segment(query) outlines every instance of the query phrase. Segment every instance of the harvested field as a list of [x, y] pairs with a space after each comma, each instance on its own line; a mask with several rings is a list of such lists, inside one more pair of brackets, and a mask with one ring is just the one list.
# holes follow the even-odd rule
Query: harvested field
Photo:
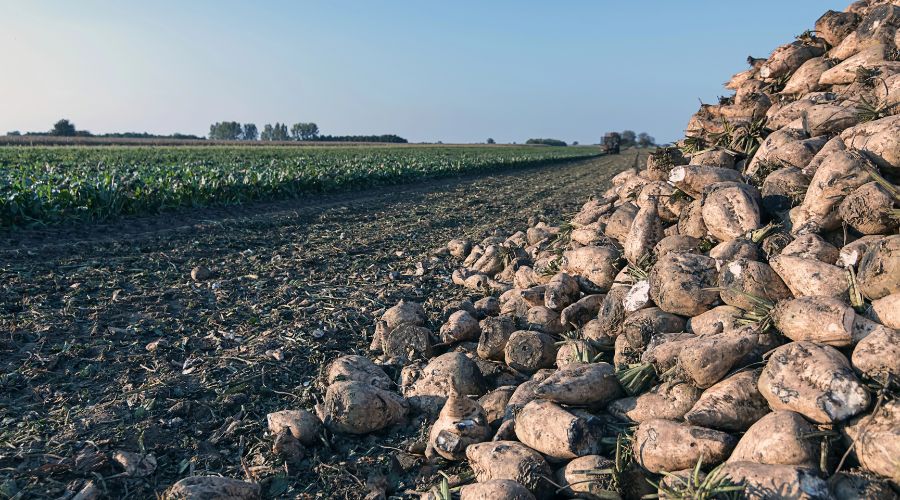
[[[333, 498], [456, 500], [647, 499], [894, 499], [900, 491], [900, 8], [897, 0], [859, 0], [840, 12], [830, 10], [763, 58], [747, 57], [748, 66], [724, 85], [734, 93], [704, 105], [688, 119], [684, 138], [651, 151], [624, 150], [628, 131], [603, 135], [605, 156], [582, 160], [574, 149], [393, 149], [342, 151], [186, 149], [109, 150], [123, 156], [94, 164], [94, 150], [28, 150], [8, 168], [0, 220], [17, 227], [0, 235], [0, 494], [23, 497], [208, 499]], [[247, 126], [234, 122], [211, 125], [210, 136], [232, 137]], [[63, 227], [55, 222], [109, 220], [125, 214], [142, 215], [94, 226]], [[291, 129], [307, 138], [315, 124], [301, 122]], [[529, 139], [528, 143], [565, 145], [556, 139]], [[132, 168], [128, 154], [147, 155]], [[286, 124], [269, 128], [287, 138]]]
[[[325, 363], [342, 354], [364, 354], [374, 331], [373, 319], [401, 299], [423, 302], [436, 332], [444, 306], [469, 293], [449, 283], [453, 262], [431, 258], [431, 252], [461, 233], [478, 240], [510, 225], [524, 227], [538, 219], [557, 225], [576, 211], [583, 200], [607, 189], [609, 177], [635, 163], [634, 152], [617, 156], [422, 183], [360, 193], [322, 196], [309, 201], [208, 209], [154, 217], [125, 219], [104, 225], [17, 230], [0, 234], [0, 422], [0, 480], [5, 492], [20, 491], [24, 497], [56, 497], [81, 488], [88, 479], [110, 498], [147, 498], [163, 492], [177, 480], [190, 475], [214, 474], [259, 481], [266, 497], [358, 498], [382, 480], [396, 493], [426, 488], [437, 480], [433, 469], [418, 470], [424, 458], [400, 451], [427, 434], [427, 427], [404, 426], [361, 438], [324, 433], [325, 444], [310, 448], [303, 459], [291, 464], [273, 453], [265, 414], [288, 408], [311, 408], [323, 395], [316, 381]], [[153, 471], [126, 473], [111, 457], [118, 450], [154, 457]], [[209, 269], [211, 276], [192, 281], [191, 270], [200, 265]]]

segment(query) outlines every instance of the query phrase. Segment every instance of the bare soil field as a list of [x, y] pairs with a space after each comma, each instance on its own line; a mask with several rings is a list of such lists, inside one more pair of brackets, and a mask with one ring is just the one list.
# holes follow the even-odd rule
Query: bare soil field
[[[364, 353], [374, 331], [373, 318], [403, 298], [423, 302], [436, 331], [443, 308], [466, 293], [451, 283], [449, 261], [431, 258], [433, 250], [464, 234], [476, 241], [502, 228], [526, 227], [531, 217], [558, 223], [568, 219], [590, 195], [602, 193], [610, 176], [636, 163], [635, 152], [618, 156], [442, 180], [351, 194], [315, 197], [309, 200], [214, 209], [119, 221], [99, 226], [53, 228], [0, 233], [0, 486], [2, 493], [23, 498], [70, 497], [90, 479], [110, 498], [153, 498], [182, 477], [203, 472], [260, 482], [267, 497], [351, 498], [364, 497], [372, 484], [385, 484], [394, 495], [425, 489], [438, 478], [419, 453], [428, 428], [409, 426], [355, 439], [328, 434], [298, 463], [288, 466], [272, 452], [272, 440], [266, 430], [266, 413], [284, 409], [311, 408], [322, 395], [316, 381], [325, 363], [341, 354]], [[126, 471], [114, 457], [120, 451], [139, 454], [138, 466]], [[191, 280], [191, 269], [203, 265], [213, 272], [207, 280]]]

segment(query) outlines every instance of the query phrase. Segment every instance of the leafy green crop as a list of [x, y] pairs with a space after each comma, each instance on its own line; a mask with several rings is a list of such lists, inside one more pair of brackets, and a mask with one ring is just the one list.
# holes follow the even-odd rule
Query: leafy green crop
[[533, 147], [437, 147], [429, 146], [397, 147], [265, 147], [261, 146], [191, 147], [13, 147], [0, 148], [0, 226], [43, 224], [65, 221], [98, 221], [124, 215], [156, 213], [173, 208], [244, 203], [255, 200], [298, 198], [314, 193], [389, 185], [419, 179], [515, 166], [531, 166], [567, 159], [591, 157], [599, 154], [595, 148]]

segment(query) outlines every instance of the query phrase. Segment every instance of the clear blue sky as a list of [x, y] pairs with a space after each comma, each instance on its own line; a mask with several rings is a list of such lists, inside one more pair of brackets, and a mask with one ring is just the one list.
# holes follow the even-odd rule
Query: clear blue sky
[[532, 136], [596, 142], [605, 130], [646, 131], [662, 142], [678, 138], [700, 99], [709, 103], [725, 92], [720, 85], [733, 73], [744, 69], [746, 55], [763, 56], [809, 27], [826, 9], [842, 10], [850, 0], [664, 1], [355, 1], [80, 1], [0, 0], [0, 132], [48, 130], [55, 120], [66, 116], [80, 128], [97, 133], [116, 131], [182, 132], [205, 135], [211, 122], [225, 119], [253, 123], [315, 121], [326, 134], [397, 133], [413, 141], [480, 142], [491, 136], [499, 142], [523, 141]]

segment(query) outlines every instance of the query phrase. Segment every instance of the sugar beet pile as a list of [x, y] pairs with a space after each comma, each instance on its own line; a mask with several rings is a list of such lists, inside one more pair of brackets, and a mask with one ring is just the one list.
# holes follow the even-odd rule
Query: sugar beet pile
[[[900, 2], [858, 1], [843, 12], [827, 11], [814, 27], [763, 59], [749, 58], [751, 68], [734, 76], [725, 86], [735, 93], [701, 109], [689, 120], [685, 140], [652, 153], [643, 169], [619, 173], [608, 191], [588, 201], [569, 222], [554, 227], [541, 222], [503, 238], [451, 241], [441, 254], [460, 263], [452, 282], [471, 291], [474, 299], [445, 312], [439, 332], [431, 331], [422, 305], [403, 301], [381, 315], [369, 357], [339, 357], [324, 371], [322, 401], [315, 414], [294, 408], [267, 416], [274, 448], [286, 455], [315, 444], [323, 426], [335, 433], [366, 434], [425, 420], [431, 425], [424, 454], [434, 464], [468, 463], [471, 477], [455, 475], [422, 495], [433, 499], [632, 498], [655, 494], [665, 498], [894, 498], [900, 479], [900, 405], [897, 388], [900, 365], [900, 241], [898, 234], [900, 158]], [[190, 478], [172, 487], [171, 497], [225, 488], [238, 498], [257, 496], [256, 485], [218, 478]]]

